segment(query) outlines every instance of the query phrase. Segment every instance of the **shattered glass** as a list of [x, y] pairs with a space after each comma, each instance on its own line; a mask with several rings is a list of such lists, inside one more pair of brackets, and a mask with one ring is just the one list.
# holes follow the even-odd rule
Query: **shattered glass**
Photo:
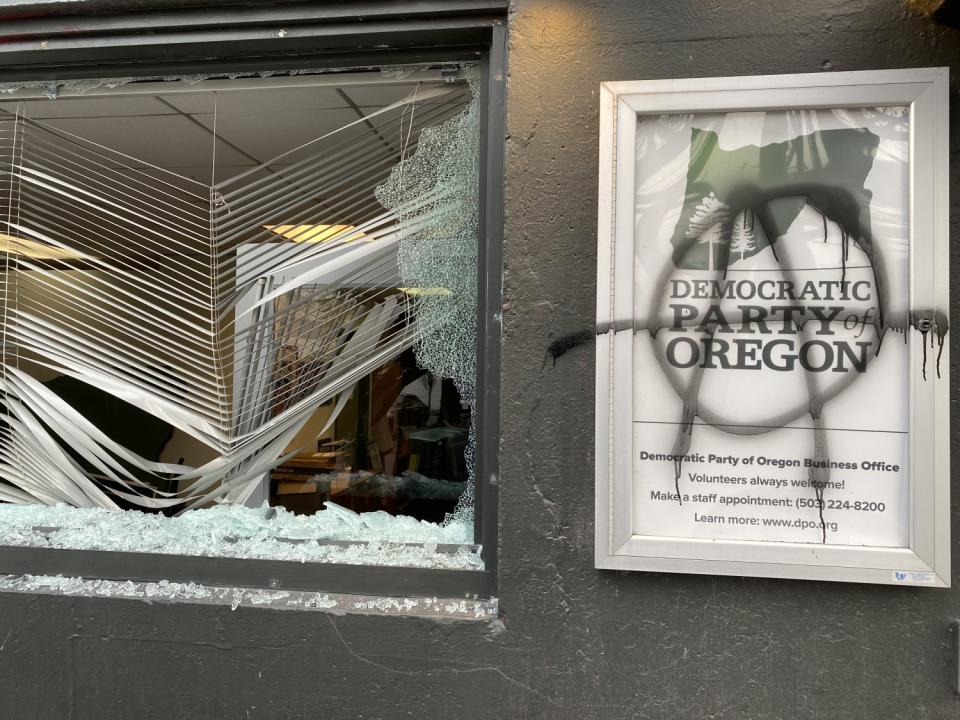
[[337, 615], [348, 613], [379, 615], [404, 615], [445, 619], [492, 620], [497, 618], [498, 604], [496, 598], [484, 600], [474, 599], [382, 597], [303, 591], [284, 591], [250, 588], [210, 586], [193, 582], [183, 583], [164, 580], [153, 582], [122, 581], [45, 575], [0, 575], [0, 592], [42, 593], [73, 596], [131, 599], [147, 602], [182, 602], [227, 605], [234, 611], [241, 607], [268, 608], [275, 610], [326, 611]]
[[[476, 394], [477, 271], [479, 216], [479, 152], [480, 118], [477, 68], [470, 68], [467, 75], [472, 95], [471, 101], [460, 115], [422, 132], [416, 151], [393, 169], [388, 180], [377, 188], [376, 196], [385, 207], [395, 209], [398, 215], [400, 276], [408, 286], [429, 289], [416, 295], [413, 300], [417, 317], [419, 337], [415, 350], [419, 364], [433, 373], [454, 380], [462, 398], [474, 406]], [[470, 474], [467, 489], [456, 511], [457, 517], [472, 517], [474, 478], [472, 472], [476, 440], [475, 412], [466, 449]], [[416, 198], [434, 198], [431, 202], [417, 205]]]
[[382, 565], [455, 569], [476, 569], [482, 567], [478, 549], [472, 545], [472, 525], [454, 521], [443, 525], [380, 512], [358, 514], [328, 501], [326, 509], [313, 515], [297, 515], [279, 507], [251, 508], [232, 504], [194, 510], [172, 517], [132, 510], [122, 511], [105, 508], [76, 508], [64, 505], [0, 504], [0, 545], [173, 554], [212, 557], [232, 557], [289, 560], [300, 562], [335, 562], [347, 564]]
[[[246, 73], [247, 78], [287, 77], [277, 96], [263, 85], [233, 93], [223, 90], [234, 74], [176, 78], [197, 87], [181, 94], [104, 92], [135, 80], [124, 78], [0, 86], [0, 119], [0, 170], [10, 204], [0, 236], [4, 265], [2, 300], [3, 372], [0, 381], [0, 544], [463, 569], [483, 567], [473, 541], [479, 132], [478, 72], [471, 68], [405, 66], [358, 74], [342, 73], [344, 87], [290, 79], [301, 71]], [[195, 120], [189, 131], [165, 132], [184, 116]]]

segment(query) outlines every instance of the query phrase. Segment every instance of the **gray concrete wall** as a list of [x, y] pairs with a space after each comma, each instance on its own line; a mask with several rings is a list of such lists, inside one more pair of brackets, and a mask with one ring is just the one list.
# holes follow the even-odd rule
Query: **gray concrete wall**
[[[556, 338], [592, 327], [594, 312], [598, 85], [604, 80], [950, 65], [960, 81], [960, 33], [912, 16], [898, 0], [773, 0], [747, 3], [717, 0], [551, 2], [517, 1], [511, 17], [506, 218], [506, 297], [503, 366], [500, 600], [503, 620], [489, 624], [287, 612], [65, 597], [0, 595], [0, 718], [7, 720], [140, 718], [598, 718], [955, 718], [960, 705], [950, 688], [948, 622], [960, 614], [960, 587], [944, 590], [595, 571], [593, 567], [593, 353], [590, 345], [573, 349], [553, 364], [546, 349]], [[960, 524], [954, 511], [954, 574], [960, 577]], [[955, 159], [951, 172], [954, 198], [960, 198]], [[953, 120], [952, 144], [960, 149], [957, 120]]]

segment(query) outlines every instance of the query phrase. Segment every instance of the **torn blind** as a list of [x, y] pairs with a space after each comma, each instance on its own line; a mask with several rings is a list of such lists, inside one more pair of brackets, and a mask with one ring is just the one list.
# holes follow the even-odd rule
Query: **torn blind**
[[[418, 176], [429, 172], [416, 148], [423, 138], [438, 142], [425, 128], [451, 126], [476, 134], [476, 100], [462, 84], [425, 88], [230, 178], [206, 185], [18, 112], [0, 118], [0, 248], [3, 259], [0, 423], [0, 501], [113, 507], [119, 499], [146, 508], [192, 507], [215, 500], [243, 503], [266, 474], [291, 454], [290, 444], [319, 404], [332, 402], [332, 423], [356, 380], [413, 346], [426, 347], [423, 330], [437, 325], [419, 322], [435, 293], [475, 306], [474, 254], [454, 253], [456, 268], [474, 284], [461, 289], [453, 277], [437, 280], [405, 273], [406, 243], [420, 243], [427, 237], [456, 249], [460, 231], [450, 229], [451, 213], [475, 212], [475, 205], [463, 206], [463, 192], [476, 194], [476, 182], [409, 182], [416, 192], [407, 192], [396, 171], [418, 156]], [[37, 378], [45, 372], [65, 376], [124, 401], [178, 429], [212, 449], [216, 457], [199, 467], [153, 461], [116, 441]], [[376, 187], [391, 186], [390, 202], [378, 202]]]

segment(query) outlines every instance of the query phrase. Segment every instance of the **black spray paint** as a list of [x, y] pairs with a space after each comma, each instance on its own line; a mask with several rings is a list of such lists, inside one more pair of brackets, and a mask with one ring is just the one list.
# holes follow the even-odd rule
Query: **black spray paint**
[[554, 367], [558, 358], [575, 348], [589, 343], [593, 341], [595, 336], [590, 330], [586, 329], [571, 334], [565, 335], [550, 343], [547, 349], [547, 353], [552, 357]]
[[[839, 223], [841, 235], [841, 282], [845, 282], [851, 241], [866, 254], [871, 267], [876, 291], [877, 319], [869, 324], [875, 328], [877, 340], [874, 356], [879, 355], [886, 329], [905, 333], [910, 326], [922, 334], [923, 376], [926, 380], [927, 335], [932, 345], [935, 334], [939, 345], [936, 363], [937, 377], [941, 377], [939, 363], [949, 325], [945, 313], [939, 310], [924, 310], [890, 315], [887, 306], [888, 289], [883, 258], [874, 246], [869, 230], [860, 224], [850, 229]], [[809, 415], [813, 423], [814, 462], [808, 473], [810, 484], [815, 490], [821, 528], [821, 541], [826, 544], [826, 523], [824, 517], [824, 493], [830, 480], [828, 443], [822, 417], [823, 406], [850, 383], [838, 384], [826, 393], [819, 389], [810, 374], [805, 372], [808, 400], [806, 407], [792, 408], [782, 414], [773, 426], [782, 427], [803, 415]], [[689, 453], [695, 419], [699, 416], [708, 424], [733, 434], [757, 434], [756, 428], [733, 425], [703, 417], [697, 404], [703, 373], [702, 366], [695, 367], [689, 382], [685, 384], [661, 362], [665, 373], [682, 403], [681, 418], [672, 451], [674, 456], [675, 488], [679, 505], [683, 502], [679, 485], [682, 472], [682, 458]], [[747, 210], [753, 212], [767, 236], [776, 240], [769, 245], [777, 261], [776, 239], [783, 239], [784, 234], [775, 219], [770, 205], [777, 201], [801, 201], [818, 212], [823, 220], [824, 243], [828, 241], [828, 214], [812, 203], [809, 196], [798, 198], [776, 198], [767, 196], [762, 206], [735, 207], [729, 216], [734, 219], [740, 211]], [[627, 320], [617, 320], [597, 326], [597, 334], [627, 330], [649, 332], [653, 339], [665, 325], [659, 316], [653, 315], [645, 328]], [[717, 269], [721, 279], [726, 277], [730, 251], [730, 227], [724, 227], [726, 241], [720, 245]], [[655, 297], [661, 297], [673, 270], [669, 265], [662, 271]], [[557, 340], [549, 349], [555, 359], [569, 348]], [[792, 316], [791, 320], [800, 336], [805, 334], [806, 321]], [[791, 268], [781, 265], [781, 269], [791, 281], [797, 281]], [[712, 338], [716, 324], [705, 328], [708, 338]], [[700, 241], [699, 237], [691, 237], [685, 241], [690, 246]], [[824, 188], [818, 188], [817, 195], [823, 196]], [[850, 382], [855, 381], [859, 374], [852, 374]], [[556, 344], [559, 355], [552, 352]]]

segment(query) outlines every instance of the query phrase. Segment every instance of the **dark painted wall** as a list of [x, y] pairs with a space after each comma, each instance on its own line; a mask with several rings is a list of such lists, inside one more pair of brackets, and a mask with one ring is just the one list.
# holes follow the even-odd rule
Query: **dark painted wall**
[[[546, 349], [559, 336], [591, 328], [594, 314], [598, 87], [601, 80], [948, 65], [960, 81], [960, 32], [916, 18], [898, 0], [779, 0], [743, 3], [697, 0], [558, 2], [518, 1], [511, 18], [507, 176], [506, 297], [503, 367], [500, 600], [503, 620], [489, 625], [210, 607], [23, 595], [0, 595], [0, 716], [1, 720], [145, 718], [844, 718], [955, 718], [960, 704], [950, 691], [948, 621], [960, 615], [960, 590], [931, 590], [729, 578], [600, 572], [593, 569], [593, 345], [573, 349], [553, 364]], [[960, 578], [960, 524], [954, 511], [954, 575]], [[953, 196], [960, 199], [956, 161], [952, 162]], [[951, 142], [960, 149], [956, 119]]]

